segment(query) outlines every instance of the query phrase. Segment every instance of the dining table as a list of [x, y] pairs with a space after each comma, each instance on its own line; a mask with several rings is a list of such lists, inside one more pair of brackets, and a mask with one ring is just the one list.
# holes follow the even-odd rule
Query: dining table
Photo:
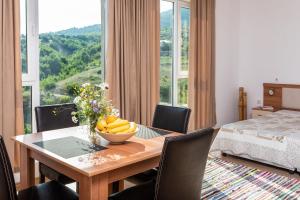
[[110, 193], [109, 187], [115, 182], [121, 181], [127, 178], [158, 166], [165, 138], [180, 135], [180, 133], [139, 125], [139, 130], [135, 135], [123, 143], [115, 144], [105, 140], [98, 135], [93, 143], [89, 136], [89, 128], [86, 126], [81, 126], [22, 135], [11, 138], [20, 145], [20, 188], [25, 189], [35, 185], [35, 162], [38, 161], [59, 172], [71, 178], [79, 184], [79, 200], [107, 200]]

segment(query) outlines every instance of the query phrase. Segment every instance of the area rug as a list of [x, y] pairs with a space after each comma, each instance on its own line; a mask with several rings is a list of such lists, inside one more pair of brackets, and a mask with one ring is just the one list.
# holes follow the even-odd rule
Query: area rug
[[214, 158], [208, 160], [202, 188], [202, 199], [211, 199], [215, 200], [224, 199], [245, 200], [244, 199], [256, 200], [281, 199], [279, 200], [288, 199], [290, 200], [295, 199], [300, 199], [300, 181], [269, 172], [251, 168], [219, 159]]

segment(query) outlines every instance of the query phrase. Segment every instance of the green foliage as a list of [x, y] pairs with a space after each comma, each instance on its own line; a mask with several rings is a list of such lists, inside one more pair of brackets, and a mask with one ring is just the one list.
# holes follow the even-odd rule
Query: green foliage
[[55, 88], [56, 86], [56, 77], [51, 75], [52, 76], [49, 76], [42, 81], [41, 84], [41, 89], [45, 91], [51, 90]]
[[26, 37], [23, 33], [21, 36], [21, 57], [22, 69], [22, 73], [26, 73], [27, 71], [27, 42]]
[[[87, 79], [91, 79], [92, 83], [102, 83], [101, 53], [100, 33], [94, 34], [79, 35], [75, 34], [75, 29], [67, 29], [69, 30], [58, 32], [61, 33], [65, 32], [68, 35], [63, 35], [56, 33], [48, 33], [40, 35], [40, 73], [41, 95], [41, 104], [53, 104], [71, 102], [74, 98], [76, 94], [74, 92], [74, 86], [79, 86]], [[95, 75], [91, 73], [87, 74], [85, 72], [92, 69], [98, 69], [97, 71], [93, 71]], [[85, 78], [79, 76], [78, 79], [71, 78], [83, 74], [89, 75]], [[87, 31], [83, 29], [76, 29], [79, 33]]]
[[186, 78], [182, 78], [184, 79], [179, 79], [178, 82], [178, 100], [180, 105], [187, 105], [188, 95], [188, 79]]
[[32, 132], [31, 125], [32, 118], [31, 105], [32, 100], [31, 97], [31, 88], [28, 86], [24, 86], [23, 89], [23, 104], [24, 122], [24, 132], [26, 133], [30, 133]]

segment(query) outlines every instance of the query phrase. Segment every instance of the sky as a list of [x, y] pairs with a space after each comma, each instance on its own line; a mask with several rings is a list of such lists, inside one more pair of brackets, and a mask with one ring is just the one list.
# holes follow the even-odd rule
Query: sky
[[173, 9], [173, 5], [174, 3], [166, 1], [160, 1], [160, 12], [163, 12], [168, 10]]
[[[38, 0], [39, 8], [39, 33], [53, 32], [63, 30], [74, 27], [82, 27], [90, 25], [99, 24], [101, 23], [101, 0]], [[24, 9], [21, 13], [21, 21], [23, 25], [25, 22], [24, 17]], [[21, 0], [21, 8], [25, 8], [24, 4], [25, 0]], [[26, 29], [23, 27], [21, 27], [21, 32], [24, 33]]]
[[[82, 27], [101, 23], [101, 0], [39, 0], [39, 33], [53, 32], [63, 30], [74, 27]], [[25, 20], [25, 0], [21, 0], [21, 32], [23, 35], [26, 31]], [[173, 3], [164, 1], [161, 1], [161, 12], [172, 9]]]

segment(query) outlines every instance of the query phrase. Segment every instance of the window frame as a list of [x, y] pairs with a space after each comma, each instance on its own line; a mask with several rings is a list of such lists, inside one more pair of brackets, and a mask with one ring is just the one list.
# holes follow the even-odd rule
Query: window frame
[[32, 106], [31, 104], [32, 112], [31, 117], [32, 125], [31, 123], [32, 128], [32, 132], [36, 132], [36, 124], [34, 108], [40, 104], [40, 98], [39, 75], [39, 48], [38, 17], [38, 0], [25, 0], [26, 24], [26, 39], [27, 45], [26, 43], [27, 52], [26, 50], [27, 56], [27, 73], [22, 73], [22, 86], [30, 86], [32, 90]]
[[[25, 0], [25, 13], [26, 21], [25, 19], [26, 25], [25, 23], [26, 29], [26, 36], [27, 60], [26, 58], [27, 66], [27, 73], [22, 73], [22, 87], [29, 86], [32, 88], [32, 106], [31, 104], [32, 109], [31, 113], [32, 119], [32, 133], [37, 132], [36, 123], [35, 111], [35, 107], [40, 105], [40, 64], [39, 57], [40, 59], [39, 38], [39, 0]], [[107, 0], [99, 0], [101, 3], [101, 29], [105, 31], [101, 35], [101, 44], [103, 48], [101, 50], [102, 55], [101, 58], [101, 64], [103, 65], [103, 69], [102, 80], [105, 80], [105, 60], [106, 56], [105, 54], [107, 47], [107, 28], [106, 30], [107, 22]]]
[[[182, 42], [180, 37], [181, 33], [181, 8], [186, 8], [190, 9], [190, 2], [187, 0], [162, 0], [168, 2], [172, 2], [174, 6], [174, 16], [173, 29], [174, 27], [173, 36], [173, 49], [172, 78], [171, 83], [172, 81], [171, 104], [173, 106], [184, 106], [186, 107], [188, 105], [180, 105], [178, 102], [178, 79], [188, 78], [188, 71], [182, 71], [180, 67], [181, 67], [181, 44]], [[161, 103], [164, 104], [168, 104], [166, 103]]]

